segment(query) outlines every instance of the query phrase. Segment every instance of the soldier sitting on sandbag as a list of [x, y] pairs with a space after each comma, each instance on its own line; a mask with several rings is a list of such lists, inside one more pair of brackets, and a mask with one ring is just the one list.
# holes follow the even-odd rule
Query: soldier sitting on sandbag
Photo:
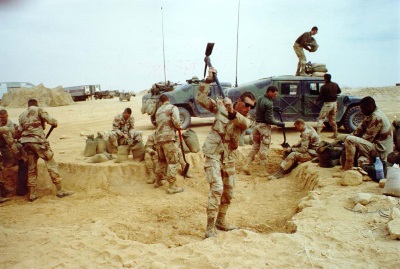
[[112, 128], [112, 134], [109, 138], [115, 147], [117, 147], [120, 145], [132, 145], [138, 142], [142, 142], [141, 133], [135, 130], [134, 129], [134, 121], [135, 121], [133, 116], [131, 116], [132, 112], [131, 108], [126, 108], [122, 114], [116, 115], [113, 121]]

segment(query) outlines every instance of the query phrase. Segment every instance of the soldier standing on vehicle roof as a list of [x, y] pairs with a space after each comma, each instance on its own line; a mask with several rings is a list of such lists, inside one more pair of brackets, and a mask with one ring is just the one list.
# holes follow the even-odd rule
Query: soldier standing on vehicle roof
[[254, 159], [257, 153], [259, 153], [261, 166], [266, 167], [267, 158], [271, 141], [271, 125], [276, 125], [280, 127], [284, 127], [286, 123], [280, 122], [275, 120], [273, 116], [273, 99], [275, 99], [278, 93], [278, 89], [272, 85], [267, 88], [266, 93], [257, 99], [256, 108], [256, 122], [252, 132], [253, 142], [252, 148], [248, 155], [248, 156], [243, 167], [243, 172], [249, 175], [251, 174], [250, 169], [250, 164]]
[[58, 122], [53, 118], [43, 109], [38, 106], [37, 100], [31, 98], [28, 102], [28, 109], [19, 116], [19, 120], [18, 135], [15, 137], [21, 137], [20, 141], [23, 145], [27, 153], [28, 161], [28, 177], [29, 199], [32, 202], [38, 198], [36, 191], [38, 171], [37, 170], [37, 162], [39, 158], [42, 158], [45, 162], [48, 171], [53, 183], [55, 184], [57, 190], [56, 194], [59, 198], [73, 194], [73, 192], [65, 190], [62, 185], [62, 180], [58, 169], [58, 165], [53, 158], [54, 154], [50, 147], [49, 143], [45, 137], [43, 125], [47, 123], [54, 127], [58, 127]]
[[337, 138], [338, 133], [337, 128], [336, 118], [337, 112], [337, 95], [341, 93], [341, 90], [337, 83], [331, 81], [331, 75], [327, 73], [323, 75], [324, 77], [325, 84], [321, 87], [319, 96], [316, 98], [315, 102], [322, 100], [324, 103], [319, 115], [317, 125], [317, 131], [320, 136], [323, 127], [323, 123], [326, 117], [328, 117], [328, 121], [331, 126], [333, 130], [333, 134], [330, 138]]
[[225, 231], [236, 229], [236, 227], [231, 226], [226, 222], [225, 217], [233, 195], [233, 190], [235, 183], [235, 167], [236, 151], [240, 137], [245, 130], [251, 127], [252, 121], [246, 117], [250, 110], [255, 104], [255, 96], [250, 92], [245, 92], [241, 94], [237, 102], [232, 105], [232, 101], [228, 98], [213, 100], [208, 96], [210, 89], [210, 84], [214, 79], [215, 69], [210, 66], [208, 76], [204, 83], [200, 83], [198, 93], [196, 99], [200, 105], [215, 115], [215, 119], [212, 128], [205, 141], [202, 150], [205, 157], [205, 163], [204, 167], [207, 180], [210, 186], [207, 209], [207, 226], [205, 236], [207, 238], [217, 236], [215, 228]]
[[306, 64], [306, 57], [303, 49], [305, 49], [311, 52], [312, 51], [311, 46], [311, 45], [316, 41], [312, 39], [312, 36], [317, 34], [318, 30], [317, 26], [313, 26], [310, 32], [306, 32], [299, 36], [295, 42], [293, 48], [299, 60], [296, 72], [296, 76], [306, 76], [305, 70]]

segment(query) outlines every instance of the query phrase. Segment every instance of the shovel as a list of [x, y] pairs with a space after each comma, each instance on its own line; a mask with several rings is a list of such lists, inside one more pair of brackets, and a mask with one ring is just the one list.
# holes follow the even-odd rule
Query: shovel
[[[207, 66], [210, 67], [212, 67], [210, 57], [208, 57], [212, 54], [213, 48], [215, 43], [207, 43], [207, 47], [206, 48], [204, 61], [205, 63], [204, 73], [204, 77], [205, 77]], [[225, 98], [225, 95], [220, 84], [218, 79], [217, 74], [214, 73], [214, 81], [215, 81], [217, 85], [219, 90], [222, 97]]]
[[185, 178], [188, 172], [190, 165], [186, 160], [185, 155], [184, 149], [183, 146], [183, 140], [182, 136], [181, 131], [180, 129], [176, 130], [178, 131], [180, 142], [180, 147], [182, 152], [183, 158], [185, 162], [185, 166], [182, 172], [182, 176]]
[[[282, 127], [283, 129], [284, 142], [280, 145], [284, 148], [287, 148], [291, 146], [286, 142], [286, 138], [285, 127], [286, 126]], [[278, 112], [280, 119], [281, 122], [283, 122], [283, 121], [282, 115], [283, 109], [279, 107], [274, 107], [274, 111]]]
[[46, 135], [45, 139], [46, 138], [47, 139], [50, 135], [53, 130], [54, 130], [54, 126], [52, 126]]

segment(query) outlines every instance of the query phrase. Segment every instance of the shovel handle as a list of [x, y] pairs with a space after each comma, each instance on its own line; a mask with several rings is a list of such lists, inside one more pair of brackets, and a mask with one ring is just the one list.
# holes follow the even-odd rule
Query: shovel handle
[[[225, 98], [226, 97], [223, 91], [219, 81], [218, 78], [217, 74], [215, 72], [214, 74], [214, 80], [216, 83], [222, 97], [223, 98]], [[211, 61], [209, 57], [210, 56], [206, 56], [204, 60], [206, 64], [209, 68], [212, 67]]]

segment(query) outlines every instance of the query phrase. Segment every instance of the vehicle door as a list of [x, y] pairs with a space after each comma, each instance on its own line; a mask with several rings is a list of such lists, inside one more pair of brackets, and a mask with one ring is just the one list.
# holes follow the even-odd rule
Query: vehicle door
[[[274, 100], [274, 107], [279, 107], [283, 110], [282, 115], [284, 121], [295, 121], [302, 113], [302, 105], [300, 85], [300, 81], [275, 81], [274, 84], [279, 90], [279, 94]], [[279, 119], [279, 114], [275, 111], [274, 115], [276, 119]]]
[[[196, 100], [197, 95], [199, 87], [199, 85], [197, 84], [192, 84], [193, 90], [194, 88], [193, 95], [193, 100], [191, 100], [192, 104], [188, 103], [193, 107], [193, 110], [197, 117], [210, 117], [215, 115], [200, 105]], [[219, 90], [215, 83], [213, 83], [212, 85], [211, 83], [210, 91], [208, 95], [211, 99], [216, 100], [216, 99], [219, 95]]]
[[324, 81], [314, 81], [310, 80], [308, 81], [302, 81], [303, 85], [302, 84], [303, 94], [303, 115], [305, 120], [313, 120], [317, 118], [318, 118], [320, 112], [323, 105], [323, 102], [320, 101], [316, 103], [315, 102], [320, 93], [320, 88], [324, 85]]

